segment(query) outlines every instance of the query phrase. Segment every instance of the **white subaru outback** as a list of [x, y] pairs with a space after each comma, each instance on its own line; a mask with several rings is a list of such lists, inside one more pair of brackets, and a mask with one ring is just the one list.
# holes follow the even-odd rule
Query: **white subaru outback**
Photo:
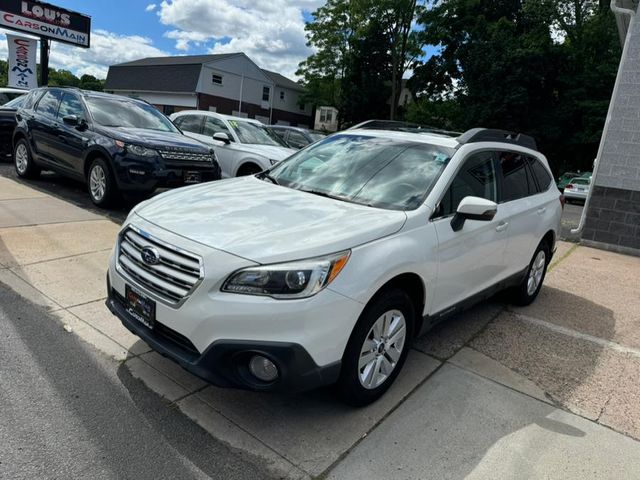
[[379, 398], [399, 375], [413, 337], [446, 317], [507, 287], [515, 303], [528, 304], [537, 297], [554, 250], [563, 207], [546, 160], [530, 137], [495, 130], [475, 129], [458, 137], [424, 130], [413, 132], [362, 129], [338, 133], [303, 150], [264, 173], [169, 191], [137, 206], [125, 221], [109, 264], [107, 305], [125, 326], [159, 352], [213, 384], [259, 390], [297, 391], [335, 383], [346, 401], [361, 406]]

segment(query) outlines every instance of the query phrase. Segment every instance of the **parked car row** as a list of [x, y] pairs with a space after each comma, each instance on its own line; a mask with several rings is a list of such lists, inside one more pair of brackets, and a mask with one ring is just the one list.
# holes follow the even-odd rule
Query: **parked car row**
[[182, 111], [171, 116], [172, 122], [146, 102], [126, 97], [79, 90], [74, 88], [46, 87], [29, 92], [20, 91], [21, 97], [13, 100], [0, 110], [0, 133], [3, 157], [13, 152], [18, 176], [35, 177], [44, 168], [87, 182], [92, 202], [101, 207], [111, 206], [122, 194], [145, 196], [162, 187], [171, 187], [223, 178], [255, 174], [271, 167], [320, 136], [308, 133], [305, 142], [294, 140], [305, 131], [294, 127], [291, 141], [295, 148], [288, 147], [289, 130], [280, 127], [269, 129], [256, 120], [200, 111]]

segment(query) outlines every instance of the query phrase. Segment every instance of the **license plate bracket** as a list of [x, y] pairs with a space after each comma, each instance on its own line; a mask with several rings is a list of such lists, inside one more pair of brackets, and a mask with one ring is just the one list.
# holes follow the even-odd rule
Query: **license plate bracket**
[[185, 171], [183, 175], [184, 183], [190, 184], [195, 183], [201, 183], [202, 181], [202, 176], [201, 172], [195, 171]]
[[152, 300], [138, 290], [128, 285], [125, 285], [125, 300], [128, 313], [148, 328], [153, 329], [155, 324], [156, 302]]

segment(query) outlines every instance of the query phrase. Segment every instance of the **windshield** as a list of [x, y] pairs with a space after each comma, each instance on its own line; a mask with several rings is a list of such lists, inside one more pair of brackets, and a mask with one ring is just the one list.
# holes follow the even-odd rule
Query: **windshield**
[[5, 107], [8, 107], [17, 109], [21, 107], [24, 103], [27, 96], [28, 95], [21, 95], [4, 104]]
[[277, 130], [269, 127], [263, 127], [267, 134], [281, 146], [286, 147], [288, 148], [289, 146], [278, 133]]
[[239, 139], [240, 143], [278, 146], [282, 146], [281, 142], [276, 141], [273, 137], [268, 134], [264, 127], [245, 121], [229, 120], [228, 122], [235, 132]]
[[588, 185], [590, 184], [590, 180], [588, 178], [584, 178], [580, 177], [581, 178], [573, 178], [570, 183], [582, 185]]
[[86, 100], [87, 105], [93, 119], [99, 125], [110, 127], [128, 127], [168, 132], [179, 132], [172, 122], [152, 106], [141, 102], [118, 98], [94, 97], [88, 96]]
[[275, 167], [269, 172], [271, 178], [281, 185], [355, 203], [394, 210], [411, 210], [419, 207], [439, 177], [453, 154], [453, 149], [428, 144], [407, 142], [367, 136], [342, 134], [332, 136], [301, 151]]
[[308, 132], [309, 137], [312, 139], [312, 142], [315, 142], [325, 138], [326, 135], [320, 133], [312, 132]]

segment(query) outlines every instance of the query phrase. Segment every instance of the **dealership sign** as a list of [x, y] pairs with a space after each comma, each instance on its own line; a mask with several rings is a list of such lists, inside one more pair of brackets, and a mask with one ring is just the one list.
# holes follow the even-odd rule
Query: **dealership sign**
[[37, 87], [36, 60], [37, 40], [6, 34], [9, 50], [8, 77], [8, 86], [16, 88], [31, 89]]
[[90, 44], [90, 30], [91, 18], [84, 15], [41, 2], [29, 0], [1, 0], [0, 5], [0, 25], [11, 29], [25, 32], [54, 40], [71, 44], [82, 47], [89, 48]]

